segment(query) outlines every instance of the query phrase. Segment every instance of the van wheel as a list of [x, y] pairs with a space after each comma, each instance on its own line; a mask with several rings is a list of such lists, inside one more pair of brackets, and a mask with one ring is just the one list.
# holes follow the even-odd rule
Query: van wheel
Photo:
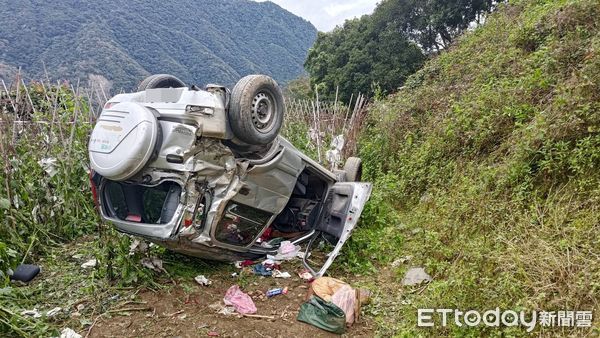
[[147, 89], [164, 88], [175, 88], [186, 87], [185, 83], [176, 77], [172, 75], [166, 74], [156, 74], [149, 76], [142, 81], [138, 86], [137, 91], [143, 91]]
[[346, 180], [349, 182], [359, 182], [362, 177], [362, 162], [360, 158], [356, 157], [349, 157], [346, 161], [343, 169], [346, 174]]
[[233, 132], [236, 138], [249, 145], [265, 145], [270, 143], [276, 138], [283, 123], [284, 111], [284, 102], [282, 92], [278, 85], [271, 77], [263, 75], [248, 75], [238, 81], [232, 91], [230, 106], [228, 112], [229, 121]]

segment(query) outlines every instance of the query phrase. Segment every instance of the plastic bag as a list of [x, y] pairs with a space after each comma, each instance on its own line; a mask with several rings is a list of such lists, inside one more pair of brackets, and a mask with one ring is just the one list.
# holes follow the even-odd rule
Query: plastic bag
[[316, 279], [311, 283], [311, 287], [314, 293], [326, 301], [331, 301], [331, 297], [343, 286], [348, 286], [348, 284], [340, 280], [334, 278], [328, 277], [321, 277]]
[[257, 309], [254, 303], [251, 298], [247, 294], [240, 290], [239, 286], [233, 284], [228, 290], [223, 300], [226, 305], [233, 306], [238, 313], [243, 314], [249, 314], [256, 313]]
[[276, 255], [274, 256], [269, 255], [266, 257], [278, 261], [283, 261], [290, 260], [296, 258], [301, 248], [299, 245], [295, 245], [288, 241], [282, 241]]
[[327, 331], [339, 334], [343, 334], [346, 328], [345, 321], [346, 319], [344, 311], [334, 304], [330, 302], [327, 302], [321, 298], [313, 295], [309, 300], [301, 305], [297, 318], [298, 321], [304, 322]]
[[349, 326], [353, 324], [355, 320], [355, 313], [358, 307], [357, 301], [356, 290], [348, 285], [345, 285], [335, 292], [331, 298], [331, 302], [343, 310], [345, 314], [346, 320], [347, 325]]

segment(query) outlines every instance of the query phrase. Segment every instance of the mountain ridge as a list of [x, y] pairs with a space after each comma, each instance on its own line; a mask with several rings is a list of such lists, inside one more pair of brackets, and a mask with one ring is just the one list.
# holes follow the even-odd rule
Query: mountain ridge
[[[18, 3], [0, 0], [0, 22], [5, 23], [0, 28], [0, 64], [13, 72], [20, 67], [27, 77], [33, 79], [45, 78], [46, 69], [51, 79], [86, 80], [92, 76], [101, 75], [111, 82], [114, 89], [131, 89], [145, 76], [155, 73], [172, 73], [187, 82], [196, 84], [217, 83], [232, 85], [242, 76], [253, 73], [262, 73], [273, 76], [277, 81], [286, 82], [304, 73], [303, 63], [309, 48], [316, 38], [316, 29], [307, 21], [294, 15], [271, 2], [208, 0], [175, 0], [164, 4], [157, 0], [120, 2], [112, 0], [102, 2], [62, 0], [50, 4], [37, 0], [25, 0]], [[7, 78], [6, 72], [0, 72], [0, 77]]]

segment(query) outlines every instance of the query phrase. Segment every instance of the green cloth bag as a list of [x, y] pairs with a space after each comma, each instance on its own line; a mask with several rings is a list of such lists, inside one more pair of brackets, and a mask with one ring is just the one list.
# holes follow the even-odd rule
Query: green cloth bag
[[304, 322], [324, 330], [339, 334], [345, 333], [345, 314], [343, 310], [331, 302], [327, 302], [318, 296], [312, 296], [309, 300], [301, 305], [297, 318], [298, 321]]

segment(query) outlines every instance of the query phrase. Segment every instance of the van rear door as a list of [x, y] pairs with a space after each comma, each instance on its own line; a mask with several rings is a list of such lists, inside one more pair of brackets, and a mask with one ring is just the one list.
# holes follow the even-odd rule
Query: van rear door
[[[304, 264], [315, 277], [319, 277], [323, 275], [336, 258], [345, 242], [347, 241], [356, 225], [366, 203], [370, 196], [372, 188], [372, 183], [356, 182], [340, 182], [334, 184], [329, 190], [323, 208], [321, 218], [316, 228], [316, 232], [309, 242], [304, 259]], [[312, 255], [315, 247], [324, 247], [318, 242], [325, 241], [329, 247], [333, 246], [330, 252], [324, 253], [319, 262], [317, 251]]]

